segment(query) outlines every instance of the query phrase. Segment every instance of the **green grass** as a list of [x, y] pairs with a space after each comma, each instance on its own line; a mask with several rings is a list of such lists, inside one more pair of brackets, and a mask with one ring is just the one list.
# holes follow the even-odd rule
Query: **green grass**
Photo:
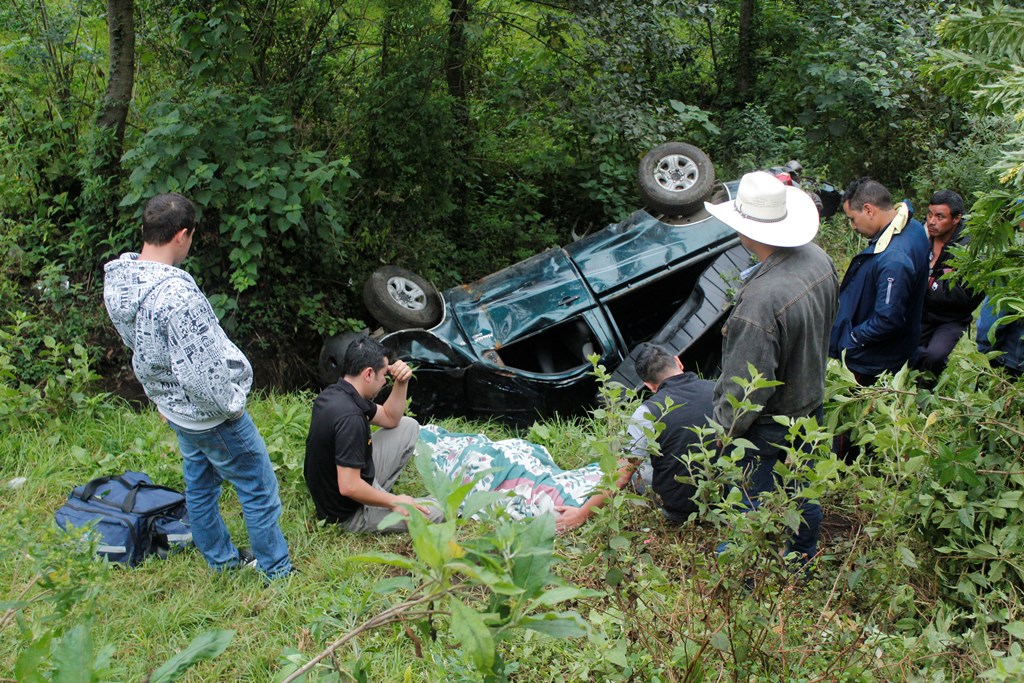
[[[780, 680], [815, 677], [840, 663], [848, 673], [823, 680], [903, 680], [912, 668], [911, 648], [891, 626], [906, 610], [896, 586], [883, 596], [889, 603], [880, 615], [872, 582], [857, 590], [845, 587], [854, 572], [851, 562], [866, 552], [856, 530], [867, 521], [855, 505], [857, 479], [825, 497], [829, 517], [818, 577], [808, 586], [767, 586], [750, 594], [726, 582], [712, 552], [722, 531], [708, 524], [668, 527], [655, 510], [627, 500], [577, 533], [556, 539], [560, 574], [573, 583], [604, 592], [604, 596], [566, 606], [580, 612], [593, 629], [591, 637], [564, 641], [527, 631], [499, 644], [510, 681], [651, 680], [696, 680], [705, 668], [710, 681], [744, 671], [740, 649], [748, 640]], [[214, 575], [194, 549], [132, 569], [87, 562], [69, 583], [86, 582], [99, 570], [101, 590], [94, 604], [79, 603], [55, 623], [57, 633], [90, 619], [95, 646], [111, 645], [113, 656], [102, 680], [139, 681], [207, 629], [231, 629], [237, 632], [226, 652], [187, 671], [185, 681], [265, 681], [281, 675], [284, 654], [299, 651], [306, 661], [334, 639], [398, 601], [385, 587], [396, 570], [350, 561], [351, 556], [369, 552], [414, 553], [408, 536], [360, 537], [316, 524], [302, 477], [302, 462], [312, 394], [255, 396], [248, 407], [267, 444], [281, 486], [282, 526], [299, 574], [266, 587], [255, 571]], [[64, 414], [0, 430], [0, 603], [33, 588], [32, 544], [44, 542], [53, 525], [53, 515], [72, 487], [98, 476], [130, 470], [146, 471], [157, 483], [183, 489], [180, 456], [172, 433], [152, 407], [139, 411], [113, 399], [93, 414]], [[337, 659], [352, 675], [337, 680], [480, 680], [440, 616], [435, 640], [425, 631], [394, 625], [361, 635], [354, 646], [338, 652]], [[447, 420], [440, 424], [451, 431], [483, 432], [494, 439], [518, 435], [547, 447], [562, 468], [575, 468], [596, 460], [591, 436], [608, 437], [609, 424], [580, 418], [553, 418], [517, 435], [497, 424]], [[842, 269], [862, 245], [845, 223], [836, 219], [824, 225], [819, 239]], [[0, 629], [0, 679], [12, 679], [14, 662], [25, 642], [16, 623]], [[237, 545], [247, 545], [240, 507], [231, 488], [225, 486], [221, 510]], [[41, 634], [54, 610], [45, 602], [24, 611], [22, 622]], [[395, 490], [417, 496], [426, 491], [412, 466], [399, 481]], [[611, 590], [604, 578], [610, 565], [624, 568], [625, 583]], [[719, 628], [739, 650], [725, 652], [709, 645]], [[20, 476], [27, 480], [20, 488], [8, 489], [5, 482]], [[942, 669], [943, 657], [927, 660]]]
[[[325, 642], [390, 605], [390, 596], [374, 593], [374, 586], [389, 573], [372, 565], [352, 564], [346, 558], [367, 551], [412, 552], [405, 536], [377, 538], [347, 534], [317, 525], [300, 477], [309, 395], [301, 395], [273, 396], [252, 401], [251, 412], [264, 433], [282, 481], [283, 525], [299, 575], [266, 587], [255, 572], [212, 574], [194, 549], [164, 561], [153, 559], [132, 570], [113, 566], [105, 576], [103, 592], [96, 601], [93, 631], [95, 642], [115, 647], [109, 675], [112, 680], [138, 680], [206, 629], [227, 628], [238, 632], [226, 654], [192, 668], [184, 680], [269, 680], [280, 667], [281, 653], [293, 648], [314, 655]], [[95, 476], [136, 468], [150, 473], [157, 482], [181, 488], [180, 462], [171, 432], [151, 408], [138, 413], [120, 405], [98, 419], [69, 417], [37, 428], [16, 430], [0, 438], [0, 459], [6, 479], [22, 475], [28, 482], [0, 499], [0, 530], [9, 538], [11, 525], [22, 522], [29, 534], [41, 534], [72, 487]], [[581, 680], [625, 662], [623, 653], [586, 644], [570, 658], [565, 655], [576, 646], [536, 635], [506, 645], [508, 661], [530, 661], [529, 671], [520, 671], [521, 680]], [[428, 659], [452, 655], [443, 635], [426, 659], [417, 659], [412, 641], [397, 627], [363, 636], [359, 642], [360, 659], [373, 673], [371, 680], [401, 680], [409, 669], [414, 680], [434, 680], [443, 669]], [[638, 509], [630, 513], [645, 542], [654, 544], [662, 561], [681, 579], [707, 561], [711, 540], [700, 526], [680, 531], [665, 526], [651, 509]], [[562, 465], [573, 468], [591, 460], [581, 448], [587, 423], [581, 420], [556, 420], [534, 429], [529, 436], [546, 444]], [[585, 586], [601, 587], [601, 577], [579, 570], [593, 543], [585, 536], [575, 535], [560, 541], [567, 573]], [[17, 548], [6, 548], [0, 573], [13, 595], [29, 580]], [[237, 497], [226, 487], [221, 509], [237, 544], [247, 544]], [[15, 628], [0, 633], [0, 671], [11, 669], [19, 647]], [[496, 426], [447, 421], [447, 428], [508, 436]], [[411, 467], [398, 483], [402, 489], [418, 494], [420, 488]], [[617, 613], [603, 608], [590, 617], [609, 626]], [[673, 598], [679, 610], [701, 595], [681, 593]], [[86, 617], [84, 606], [71, 612], [69, 623]], [[342, 656], [351, 663], [354, 650]]]
[[[627, 496], [618, 497], [612, 509], [579, 532], [556, 539], [560, 574], [574, 584], [604, 592], [602, 596], [558, 608], [578, 610], [593, 630], [591, 636], [564, 641], [526, 631], [499, 645], [511, 681], [666, 680], [712, 680], [735, 673], [750, 681], [769, 670], [778, 680], [909, 681], [922, 671], [944, 671], [948, 681], [982, 667], [973, 654], [950, 655], [944, 645], [930, 650], [926, 640], [904, 637], [908, 617], [933, 629], [937, 604], [927, 574], [884, 563], [885, 549], [875, 547], [866, 526], [891, 524], [882, 512], [874, 519], [857, 500], [863, 486], [880, 487], [878, 480], [856, 471], [825, 495], [824, 553], [809, 584], [782, 582], [773, 574], [751, 591], [717, 562], [713, 550], [724, 531], [708, 523], [667, 526], [656, 511]], [[130, 570], [115, 566], [102, 573], [96, 605], [78, 604], [56, 624], [58, 632], [91, 617], [94, 643], [114, 648], [105, 680], [139, 681], [202, 632], [212, 629], [234, 629], [235, 637], [223, 655], [190, 668], [183, 681], [265, 681], [280, 675], [284, 654], [297, 651], [307, 660], [331, 641], [398, 601], [385, 579], [399, 575], [397, 570], [349, 561], [353, 555], [369, 552], [414, 553], [408, 536], [356, 536], [316, 524], [301, 473], [311, 394], [255, 396], [249, 408], [266, 441], [281, 484], [282, 524], [298, 574], [266, 587], [256, 572], [213, 574], [195, 549]], [[10, 600], [32, 583], [31, 545], [52, 529], [53, 515], [72, 487], [94, 477], [133, 469], [148, 472], [156, 482], [181, 489], [180, 457], [172, 433], [152, 408], [136, 412], [116, 401], [96, 415], [70, 415], [0, 432], [0, 582]], [[338, 662], [355, 676], [335, 680], [480, 680], [440, 617], [435, 618], [436, 638], [417, 627], [389, 626], [359, 636], [355, 646], [338, 651]], [[593, 461], [587, 436], [609, 428], [592, 420], [555, 418], [520, 435], [546, 446], [565, 469]], [[9, 678], [23, 642], [15, 623], [0, 630], [0, 679]], [[225, 486], [221, 510], [237, 544], [247, 545], [238, 498]], [[444, 427], [502, 438], [513, 435], [498, 425], [446, 420]], [[51, 608], [44, 603], [25, 611], [25, 623], [44, 630]], [[397, 487], [413, 495], [425, 492], [414, 468], [409, 467]], [[611, 566], [623, 572], [623, 583], [612, 589], [605, 579]], [[25, 476], [25, 485], [8, 490], [6, 480]], [[923, 559], [921, 546], [908, 536], [907, 541]]]
[[[373, 608], [372, 585], [384, 572], [373, 567], [354, 566], [345, 560], [354, 553], [377, 550], [408, 551], [406, 539], [358, 537], [319, 527], [312, 520], [312, 509], [301, 480], [301, 460], [308, 421], [308, 395], [253, 400], [252, 412], [267, 437], [282, 477], [283, 525], [299, 575], [266, 588], [256, 572], [214, 575], [194, 549], [164, 561], [150, 559], [134, 570], [112, 567], [96, 607], [95, 642], [114, 644], [113, 679], [137, 680], [200, 632], [211, 627], [237, 629], [230, 655], [198, 666], [187, 680], [267, 680], [284, 648], [310, 645], [309, 629], [329, 615], [338, 615], [346, 623]], [[3, 491], [0, 501], [0, 526], [10, 538], [10, 527], [22, 519], [30, 534], [52, 525], [53, 515], [72, 487], [96, 476], [135, 469], [148, 472], [156, 482], [182, 489], [180, 460], [172, 433], [152, 409], [136, 413], [121, 405], [98, 420], [72, 418], [5, 434], [0, 441], [0, 461], [5, 481], [20, 476], [28, 479], [20, 489]], [[221, 510], [237, 544], [247, 545], [240, 507], [230, 487], [225, 487]], [[0, 573], [13, 595], [25, 580], [16, 548], [7, 548]], [[0, 671], [10, 670], [18, 645], [13, 627], [0, 634]], [[296, 422], [287, 419], [290, 408], [304, 415]]]
[[[248, 408], [265, 438], [281, 484], [282, 525], [298, 575], [266, 587], [255, 571], [214, 575], [194, 548], [165, 560], [151, 559], [131, 570], [115, 565], [106, 573], [103, 592], [96, 601], [93, 631], [95, 643], [115, 646], [110, 673], [111, 680], [139, 680], [204, 630], [222, 627], [238, 631], [226, 655], [192, 668], [184, 680], [268, 680], [279, 667], [282, 652], [295, 648], [314, 655], [323, 643], [389, 606], [391, 596], [374, 593], [375, 585], [391, 572], [376, 566], [350, 563], [347, 558], [360, 553], [381, 551], [411, 554], [408, 536], [373, 537], [347, 534], [316, 522], [301, 473], [311, 394], [255, 397]], [[28, 536], [42, 536], [72, 487], [98, 476], [130, 470], [146, 471], [157, 483], [183, 489], [180, 458], [173, 434], [153, 408], [135, 412], [128, 405], [117, 402], [98, 417], [68, 416], [33, 427], [25, 426], [0, 434], [0, 534], [11, 540], [20, 525]], [[409, 666], [419, 681], [436, 667], [416, 658], [406, 632], [396, 628], [368, 634], [358, 641], [363, 659], [374, 663], [373, 680], [400, 680]], [[568, 468], [587, 462], [572, 437], [583, 429], [581, 421], [555, 421], [548, 445]], [[32, 579], [18, 548], [0, 542], [0, 579], [12, 598]], [[222, 513], [237, 545], [248, 545], [238, 500], [227, 485], [221, 500]], [[21, 644], [13, 625], [0, 632], [0, 679], [11, 670]], [[497, 439], [513, 435], [496, 425], [450, 420], [441, 423], [453, 430], [485, 432]], [[416, 495], [425, 492], [411, 466], [400, 479], [395, 489]], [[23, 476], [27, 481], [18, 489], [6, 489], [6, 481]], [[71, 612], [68, 625], [86, 617], [84, 606]]]
[[[250, 410], [264, 434], [280, 477], [283, 507], [282, 524], [298, 575], [266, 587], [255, 572], [214, 575], [194, 549], [162, 561], [152, 558], [133, 570], [112, 566], [103, 579], [104, 588], [94, 607], [94, 642], [115, 647], [109, 675], [112, 680], [138, 680], [206, 629], [227, 628], [238, 632], [226, 654], [192, 668], [184, 680], [268, 680], [279, 667], [281, 653], [291, 648], [315, 655], [322, 643], [390, 605], [390, 596], [374, 593], [374, 586], [390, 572], [375, 566], [353, 564], [346, 559], [361, 552], [382, 551], [410, 554], [409, 538], [356, 536], [316, 524], [300, 474], [310, 396], [300, 394], [254, 399]], [[181, 489], [180, 458], [171, 432], [152, 408], [137, 412], [118, 404], [99, 418], [71, 416], [35, 427], [13, 430], [0, 437], [0, 459], [5, 481], [24, 476], [27, 483], [0, 496], [0, 534], [14, 539], [13, 529], [21, 524], [28, 536], [42, 536], [72, 487], [96, 476], [134, 469], [148, 472], [156, 482]], [[411, 642], [402, 629], [392, 628], [369, 634], [358, 641], [362, 659], [373, 664], [373, 680], [400, 680], [410, 667], [415, 680], [428, 680], [438, 667], [416, 657]], [[557, 420], [545, 426], [546, 444], [566, 467], [580, 466], [589, 459], [580, 449], [583, 421]], [[28, 564], [17, 548], [4, 545], [0, 576], [13, 597], [29, 582]], [[247, 544], [238, 500], [226, 486], [221, 510], [237, 544]], [[0, 672], [11, 671], [21, 643], [13, 626], [0, 633]], [[449, 429], [486, 432], [498, 439], [510, 435], [496, 426], [445, 421]], [[563, 644], [543, 638], [528, 645], [535, 656], [557, 658]], [[411, 467], [398, 483], [400, 488], [414, 494], [423, 491]], [[84, 605], [69, 614], [69, 624], [87, 617]], [[575, 538], [566, 547], [582, 552]], [[649, 512], [646, 525], [658, 520]]]

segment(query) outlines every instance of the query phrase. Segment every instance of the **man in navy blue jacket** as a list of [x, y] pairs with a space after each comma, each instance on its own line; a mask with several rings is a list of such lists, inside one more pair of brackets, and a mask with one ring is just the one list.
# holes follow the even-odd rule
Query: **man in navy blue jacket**
[[854, 230], [869, 239], [868, 246], [853, 258], [841, 284], [839, 296], [839, 310], [831, 331], [829, 349], [830, 358], [843, 358], [861, 385], [872, 385], [882, 372], [897, 372], [915, 353], [920, 333], [922, 311], [929, 273], [930, 241], [921, 223], [914, 219], [908, 204], [894, 205], [889, 191], [878, 182], [866, 177], [852, 182], [845, 191], [843, 208]]

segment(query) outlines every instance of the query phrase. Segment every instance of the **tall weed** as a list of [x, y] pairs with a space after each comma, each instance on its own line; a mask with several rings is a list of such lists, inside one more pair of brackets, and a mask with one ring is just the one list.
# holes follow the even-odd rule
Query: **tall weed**
[[90, 357], [83, 344], [64, 342], [48, 334], [36, 338], [34, 320], [23, 313], [14, 312], [12, 324], [0, 326], [0, 425], [13, 426], [50, 419], [72, 409], [93, 417], [103, 415], [108, 404], [108, 394], [93, 392], [93, 386], [100, 377], [93, 369]]
[[[1008, 636], [1024, 628], [1024, 613], [1021, 609], [1024, 583], [1024, 463], [1021, 446], [1024, 435], [1024, 388], [992, 370], [978, 353], [958, 351], [934, 392], [917, 389], [914, 373], [904, 370], [872, 387], [859, 388], [844, 371], [834, 381], [845, 388], [832, 415], [838, 429], [852, 429], [853, 438], [867, 449], [856, 467], [858, 489], [848, 503], [871, 522], [865, 529], [879, 545], [865, 558], [930, 587], [929, 592], [953, 609], [951, 629], [962, 628], [961, 637], [975, 638], [972, 647], [1001, 649]], [[909, 603], [901, 625], [910, 630], [923, 629], [930, 620], [930, 614]]]

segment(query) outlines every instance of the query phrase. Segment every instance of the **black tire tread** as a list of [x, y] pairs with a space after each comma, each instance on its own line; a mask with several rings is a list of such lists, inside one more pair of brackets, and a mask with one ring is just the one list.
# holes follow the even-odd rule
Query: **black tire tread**
[[[703, 208], [703, 203], [713, 190], [715, 185], [714, 167], [710, 157], [697, 146], [681, 142], [666, 142], [650, 151], [642, 158], [638, 168], [637, 178], [641, 200], [651, 213], [675, 217], [684, 217], [692, 215]], [[697, 181], [691, 188], [681, 192], [674, 192], [663, 189], [654, 179], [654, 171], [662, 158], [675, 154], [687, 156], [698, 166], [699, 174]]]
[[[437, 290], [429, 281], [410, 270], [396, 266], [391, 265], [378, 268], [364, 283], [362, 294], [364, 303], [371, 316], [388, 332], [412, 328], [430, 328], [440, 321], [442, 313], [442, 300]], [[399, 276], [415, 282], [424, 292], [427, 298], [427, 306], [421, 311], [411, 311], [399, 305], [387, 292], [387, 283], [390, 277]]]

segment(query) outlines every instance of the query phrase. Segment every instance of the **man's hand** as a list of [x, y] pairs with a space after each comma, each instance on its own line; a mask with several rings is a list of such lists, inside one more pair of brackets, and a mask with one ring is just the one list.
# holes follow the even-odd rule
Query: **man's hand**
[[389, 506], [391, 510], [405, 516], [409, 516], [409, 510], [402, 505], [410, 505], [425, 515], [429, 514], [429, 510], [424, 505], [420, 504], [413, 498], [407, 495], [396, 495]]
[[393, 378], [396, 383], [406, 383], [411, 379], [413, 372], [404, 361], [398, 360], [388, 366], [388, 372]]
[[556, 532], [563, 533], [579, 527], [589, 519], [590, 515], [589, 511], [583, 508], [568, 506], [557, 506], [554, 508], [558, 516], [556, 519]]

